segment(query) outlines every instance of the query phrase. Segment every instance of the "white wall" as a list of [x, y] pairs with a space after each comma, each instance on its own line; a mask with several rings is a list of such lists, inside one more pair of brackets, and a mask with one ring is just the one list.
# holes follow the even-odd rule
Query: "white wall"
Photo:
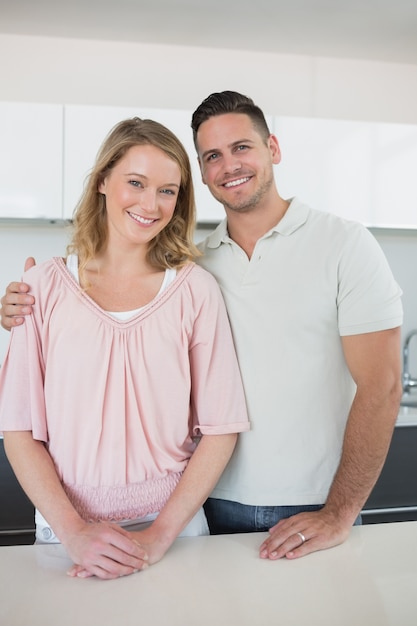
[[[209, 93], [226, 89], [236, 90], [251, 96], [268, 114], [417, 124], [417, 66], [354, 60], [344, 60], [236, 51], [112, 42], [29, 37], [0, 34], [0, 96], [1, 100], [74, 104], [92, 104], [173, 108], [193, 110]], [[18, 228], [0, 224], [0, 295], [10, 280], [20, 277], [25, 256], [32, 255], [41, 260], [55, 254], [64, 254], [67, 232], [58, 226], [23, 225]], [[404, 332], [417, 326], [417, 231], [374, 231], [404, 292], [405, 321]], [[3, 357], [8, 335], [0, 330], [0, 363]]]
[[341, 60], [315, 57], [173, 46], [32, 37], [0, 34], [0, 71], [1, 99], [40, 102], [141, 106], [193, 109], [211, 92], [229, 89], [240, 91], [254, 98], [266, 113], [282, 115], [328, 117], [393, 122], [417, 123], [417, 66], [356, 60]]

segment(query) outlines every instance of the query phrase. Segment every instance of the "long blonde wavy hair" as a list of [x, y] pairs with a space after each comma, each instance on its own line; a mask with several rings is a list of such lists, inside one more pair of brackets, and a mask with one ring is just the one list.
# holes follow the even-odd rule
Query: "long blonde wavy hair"
[[178, 268], [201, 255], [193, 241], [196, 216], [194, 193], [190, 163], [187, 153], [179, 139], [167, 128], [156, 121], [136, 117], [119, 122], [110, 132], [105, 139], [97, 155], [95, 163], [87, 179], [84, 191], [75, 209], [73, 217], [73, 235], [66, 254], [77, 253], [79, 258], [79, 269], [81, 274], [89, 261], [101, 251], [107, 242], [108, 231], [105, 196], [98, 191], [99, 187], [111, 170], [130, 148], [139, 145], [149, 145], [157, 147], [179, 165], [181, 176], [180, 190], [173, 216], [167, 225], [149, 244], [147, 252], [147, 262], [156, 269]]

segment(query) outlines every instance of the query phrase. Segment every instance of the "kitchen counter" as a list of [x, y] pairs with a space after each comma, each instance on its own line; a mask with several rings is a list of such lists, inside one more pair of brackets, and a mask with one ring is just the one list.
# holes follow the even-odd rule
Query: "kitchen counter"
[[401, 406], [399, 412], [397, 419], [396, 426], [417, 426], [417, 407]]
[[265, 534], [242, 534], [178, 539], [162, 561], [135, 575], [111, 581], [103, 581], [96, 579], [73, 579], [65, 575], [70, 563], [63, 555], [63, 548], [58, 545], [0, 547], [0, 624], [7, 626], [96, 626], [131, 626], [145, 623], [151, 626], [281, 626], [353, 626], [415, 626], [417, 619], [417, 521], [354, 527], [348, 540], [340, 546], [293, 561], [282, 560], [274, 562], [259, 559], [257, 549]]

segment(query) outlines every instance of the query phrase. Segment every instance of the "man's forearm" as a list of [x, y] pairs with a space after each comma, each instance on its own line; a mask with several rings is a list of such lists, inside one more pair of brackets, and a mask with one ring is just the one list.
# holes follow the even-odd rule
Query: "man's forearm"
[[398, 412], [401, 393], [401, 388], [395, 383], [387, 394], [382, 396], [379, 392], [373, 396], [369, 391], [358, 391], [352, 405], [345, 432], [341, 460], [330, 489], [325, 508], [339, 517], [353, 523], [363, 507], [378, 478], [384, 464], [391, 440]]

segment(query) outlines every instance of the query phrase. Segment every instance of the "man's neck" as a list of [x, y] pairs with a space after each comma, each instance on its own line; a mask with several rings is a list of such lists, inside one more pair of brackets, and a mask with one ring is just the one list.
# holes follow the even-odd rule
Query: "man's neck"
[[238, 244], [245, 252], [250, 260], [256, 244], [259, 239], [280, 222], [287, 210], [290, 203], [279, 196], [276, 196], [273, 206], [256, 207], [252, 210], [240, 213], [226, 208], [228, 232], [230, 238]]

